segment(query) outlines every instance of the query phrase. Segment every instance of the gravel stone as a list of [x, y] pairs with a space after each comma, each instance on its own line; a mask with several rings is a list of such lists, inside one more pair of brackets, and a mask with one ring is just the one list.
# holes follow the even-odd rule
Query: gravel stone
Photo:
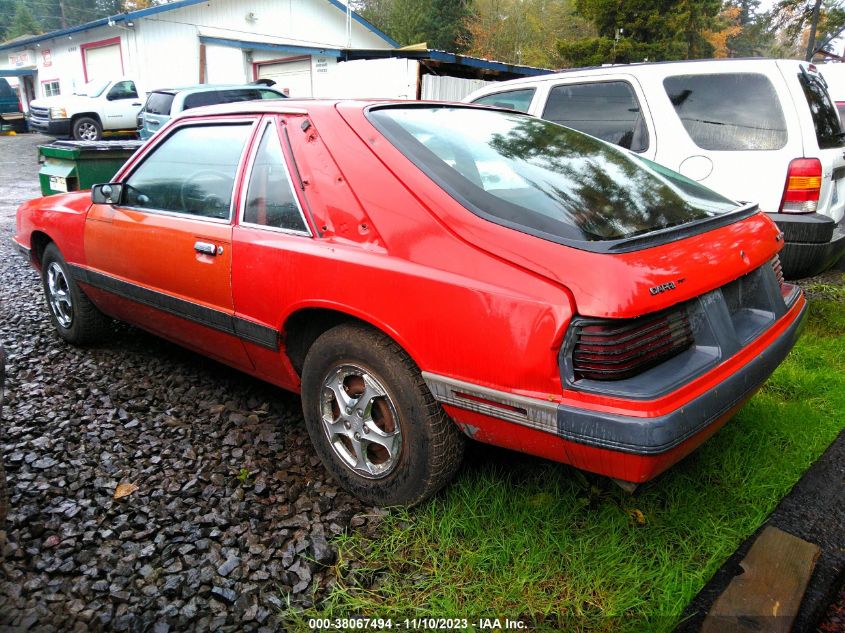
[[[61, 342], [50, 323], [38, 275], [12, 246], [16, 206], [39, 195], [35, 146], [51, 140], [35, 133], [0, 138], [0, 341], [8, 354], [8, 376], [0, 433], [0, 449], [6, 466], [10, 500], [5, 543], [0, 538], [0, 626], [22, 631], [265, 631], [284, 631], [274, 613], [318, 601], [333, 582], [334, 536], [370, 525], [367, 518], [379, 514], [335, 487], [320, 464], [306, 435], [299, 398], [125, 324], [114, 324], [106, 342], [83, 350]], [[132, 482], [139, 488], [120, 500], [112, 498], [117, 485]], [[242, 468], [251, 473], [244, 486], [238, 478]]]

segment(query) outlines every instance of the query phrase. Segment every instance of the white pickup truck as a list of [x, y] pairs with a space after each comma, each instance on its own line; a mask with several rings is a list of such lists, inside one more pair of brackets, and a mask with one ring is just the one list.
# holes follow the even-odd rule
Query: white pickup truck
[[109, 80], [96, 80], [89, 82], [72, 95], [60, 95], [33, 100], [30, 104], [29, 124], [31, 129], [54, 136], [70, 136], [77, 140], [95, 141], [101, 138], [104, 131], [135, 130], [137, 126], [137, 116], [144, 103], [145, 95], [138, 91], [135, 80], [124, 78]]

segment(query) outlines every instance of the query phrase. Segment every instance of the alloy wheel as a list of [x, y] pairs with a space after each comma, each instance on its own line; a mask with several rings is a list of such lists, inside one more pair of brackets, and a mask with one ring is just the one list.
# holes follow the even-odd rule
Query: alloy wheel
[[379, 479], [388, 475], [397, 465], [402, 447], [402, 436], [396, 408], [387, 390], [378, 379], [362, 367], [350, 364], [343, 364], [332, 369], [324, 379], [321, 402], [321, 416], [324, 430], [333, 450], [345, 465], [359, 475], [371, 479]]
[[55, 261], [50, 263], [47, 269], [47, 278], [48, 298], [51, 309], [59, 324], [64, 328], [70, 328], [73, 321], [73, 304], [70, 289], [64, 272], [60, 265]]

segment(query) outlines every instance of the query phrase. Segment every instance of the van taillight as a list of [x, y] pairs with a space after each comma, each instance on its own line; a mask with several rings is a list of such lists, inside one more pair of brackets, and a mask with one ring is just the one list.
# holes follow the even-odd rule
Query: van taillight
[[821, 162], [817, 158], [806, 159], [802, 158], [792, 160], [789, 165], [784, 192], [780, 208], [782, 213], [816, 213], [819, 198], [822, 179], [822, 169]]

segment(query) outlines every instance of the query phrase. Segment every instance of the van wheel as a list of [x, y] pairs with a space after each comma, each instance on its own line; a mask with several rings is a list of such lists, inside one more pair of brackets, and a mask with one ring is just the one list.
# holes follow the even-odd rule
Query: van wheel
[[75, 140], [96, 141], [102, 139], [102, 127], [98, 121], [90, 117], [81, 117], [73, 121], [72, 130], [72, 135]]
[[302, 403], [307, 429], [317, 452], [325, 467], [345, 489], [367, 503], [383, 506], [416, 504], [428, 498], [449, 481], [461, 463], [464, 445], [464, 437], [432, 396], [412, 359], [389, 337], [362, 325], [344, 324], [327, 331], [314, 342], [305, 358], [302, 374]]
[[109, 331], [110, 320], [97, 309], [75, 282], [65, 261], [55, 244], [51, 243], [45, 248], [42, 260], [42, 282], [51, 320], [60, 337], [72, 344], [81, 345], [93, 343], [104, 339]]

